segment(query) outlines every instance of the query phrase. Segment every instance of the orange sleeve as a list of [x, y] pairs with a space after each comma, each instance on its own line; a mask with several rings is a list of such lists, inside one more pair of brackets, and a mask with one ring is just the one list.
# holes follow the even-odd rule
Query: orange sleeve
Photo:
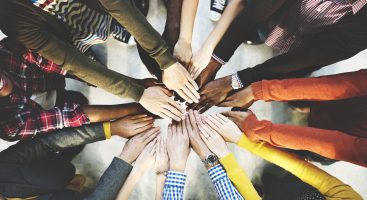
[[358, 96], [367, 96], [367, 70], [359, 70], [359, 71], [326, 76], [309, 78], [299, 78], [279, 80], [265, 80], [253, 83], [251, 86], [256, 100], [275, 101], [309, 100], [317, 101], [321, 101], [343, 99]]
[[308, 127], [294, 126], [282, 124], [275, 124], [265, 120], [259, 121], [254, 114], [250, 114], [242, 123], [241, 128], [249, 138], [254, 141], [264, 141], [274, 146], [297, 150], [307, 150], [332, 159], [341, 160], [349, 162], [366, 167], [367, 167], [367, 138], [361, 138], [349, 135], [342, 132], [322, 129]]

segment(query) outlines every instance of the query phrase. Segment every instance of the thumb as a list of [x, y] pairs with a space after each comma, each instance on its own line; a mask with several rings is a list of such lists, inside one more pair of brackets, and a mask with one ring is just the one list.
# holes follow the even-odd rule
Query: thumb
[[235, 115], [236, 114], [232, 111], [228, 111], [220, 113], [227, 117], [232, 117], [232, 119]]

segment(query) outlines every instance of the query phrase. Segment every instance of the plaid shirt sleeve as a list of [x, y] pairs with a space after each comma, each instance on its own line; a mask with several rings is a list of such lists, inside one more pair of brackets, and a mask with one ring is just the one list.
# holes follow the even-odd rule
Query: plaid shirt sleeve
[[179, 172], [169, 171], [167, 175], [167, 176], [164, 188], [163, 197], [164, 200], [183, 200], [185, 181], [186, 183], [186, 174]]
[[239, 193], [230, 180], [227, 175], [223, 167], [219, 164], [208, 170], [208, 173], [214, 185], [220, 199], [223, 200], [243, 200], [243, 198]]
[[65, 103], [63, 108], [55, 107], [49, 110], [43, 110], [32, 112], [25, 122], [24, 126], [22, 128], [18, 134], [19, 139], [25, 139], [38, 133], [47, 133], [51, 131], [56, 129], [60, 129], [68, 127], [78, 127], [90, 123], [88, 116], [84, 113], [79, 105], [75, 104]]

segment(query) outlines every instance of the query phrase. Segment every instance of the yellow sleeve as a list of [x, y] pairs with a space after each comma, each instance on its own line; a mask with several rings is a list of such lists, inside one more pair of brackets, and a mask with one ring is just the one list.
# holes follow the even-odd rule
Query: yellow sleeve
[[263, 142], [259, 143], [253, 142], [248, 139], [244, 134], [238, 143], [238, 146], [242, 147], [259, 156], [266, 160], [279, 166], [288, 171], [310, 185], [317, 189], [329, 200], [353, 199], [354, 200], [364, 200], [351, 186], [345, 184], [337, 178], [332, 176], [319, 168], [295, 155], [284, 151]]
[[103, 125], [103, 129], [105, 134], [105, 138], [108, 139], [112, 138], [111, 137], [111, 123], [109, 122], [104, 122]]
[[235, 158], [232, 152], [226, 156], [221, 158], [220, 161], [221, 163], [224, 167], [226, 171], [229, 178], [237, 189], [244, 199], [249, 200], [261, 200], [261, 198], [258, 194], [247, 175], [245, 172], [238, 163]]

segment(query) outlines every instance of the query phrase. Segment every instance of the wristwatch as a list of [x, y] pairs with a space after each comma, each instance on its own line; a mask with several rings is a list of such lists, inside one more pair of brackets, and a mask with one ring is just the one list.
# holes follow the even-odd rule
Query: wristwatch
[[215, 166], [215, 165], [219, 164], [219, 160], [218, 157], [214, 154], [212, 153], [210, 154], [202, 161], [204, 164], [208, 169]]
[[235, 90], [239, 89], [243, 87], [242, 83], [237, 74], [236, 72], [235, 74], [233, 74], [231, 75], [232, 79], [232, 81], [231, 86], [232, 84], [232, 89]]

